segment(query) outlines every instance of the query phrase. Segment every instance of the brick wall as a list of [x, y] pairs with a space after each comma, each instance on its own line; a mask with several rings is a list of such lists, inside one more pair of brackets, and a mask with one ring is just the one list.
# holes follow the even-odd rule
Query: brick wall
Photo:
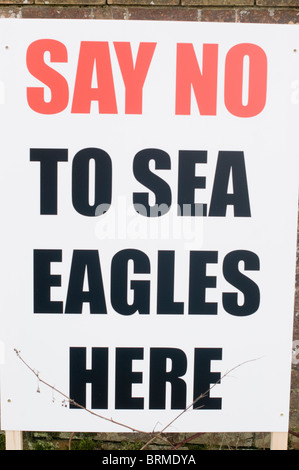
[[0, 5], [0, 15], [6, 17], [33, 18], [87, 18], [104, 19], [167, 20], [241, 22], [276, 23], [299, 23], [299, 0], [22, 0], [1, 0]]
[[[230, 22], [299, 24], [299, 0], [22, 0], [0, 0], [0, 17], [13, 18], [28, 18], [111, 19], [140, 20], [154, 20]], [[299, 364], [294, 363], [292, 370], [292, 382], [290, 430], [299, 432]], [[299, 340], [299, 259], [297, 269], [297, 279], [295, 305], [294, 340]], [[291, 445], [299, 448], [299, 438], [290, 434]]]

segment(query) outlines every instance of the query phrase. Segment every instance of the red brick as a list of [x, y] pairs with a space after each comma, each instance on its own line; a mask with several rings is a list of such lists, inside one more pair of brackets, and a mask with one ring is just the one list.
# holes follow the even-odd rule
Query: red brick
[[88, 8], [72, 7], [68, 8], [54, 7], [31, 5], [33, 6], [26, 6], [22, 7], [12, 6], [10, 7], [0, 6], [0, 17], [9, 18], [50, 18], [56, 18], [75, 19], [80, 18], [84, 19], [89, 18], [93, 18], [93, 12], [92, 8]]
[[[23, 5], [24, 3], [24, 1], [20, 0], [1, 0], [0, 3], [0, 5]], [[29, 4], [33, 4], [34, 2], [34, 0], [29, 0], [25, 3]]]
[[96, 19], [112, 19], [116, 20], [119, 19], [123, 20], [128, 18], [128, 10], [126, 7], [118, 6], [120, 7], [114, 6], [105, 6], [103, 7], [94, 8], [93, 11], [93, 18]]
[[35, 0], [35, 4], [40, 5], [63, 5], [67, 6], [72, 5], [82, 5], [86, 6], [91, 5], [104, 5], [106, 4], [106, 0], [83, 0], [85, 1], [79, 0]]
[[180, 7], [128, 7], [128, 18], [132, 20], [143, 20], [176, 21], [198, 21], [198, 10], [194, 8]]
[[219, 6], [231, 7], [238, 6], [253, 6], [254, 4], [254, 0], [182, 0], [182, 5], [191, 6], [204, 6], [208, 7]]
[[207, 22], [235, 22], [236, 17], [236, 13], [235, 9], [229, 9], [205, 8], [199, 11], [199, 15], [200, 21]]
[[180, 4], [180, 0], [130, 0], [107, 0], [107, 4], [110, 5], [129, 5], [150, 6], [173, 6], [178, 5]]
[[237, 14], [237, 21], [241, 23], [266, 23], [289, 24], [299, 24], [299, 10], [293, 9], [275, 9], [249, 8], [244, 9], [238, 9]]
[[260, 6], [279, 7], [299, 7], [299, 1], [297, 0], [257, 0], [256, 3], [256, 5]]

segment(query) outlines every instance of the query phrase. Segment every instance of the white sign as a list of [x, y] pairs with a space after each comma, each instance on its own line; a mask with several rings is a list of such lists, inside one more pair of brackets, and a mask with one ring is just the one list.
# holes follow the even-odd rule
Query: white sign
[[298, 134], [299, 26], [157, 22], [60, 20], [0, 20], [1, 139], [0, 182], [1, 207], [1, 298], [0, 335], [5, 354], [1, 383], [1, 425], [4, 430], [116, 432], [130, 428], [143, 431], [194, 432], [271, 432], [288, 430], [296, 242], [298, 182]]

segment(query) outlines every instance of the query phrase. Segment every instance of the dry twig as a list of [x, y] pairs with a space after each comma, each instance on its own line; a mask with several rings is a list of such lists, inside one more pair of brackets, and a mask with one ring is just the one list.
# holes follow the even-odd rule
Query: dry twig
[[[22, 357], [19, 350], [15, 348], [14, 350], [17, 356], [30, 371], [37, 377], [39, 382], [43, 384], [59, 394], [66, 400], [70, 403], [92, 415], [96, 417], [104, 420], [138, 433], [148, 435], [148, 436], [153, 434], [148, 432], [137, 429], [131, 426], [117, 421], [112, 418], [107, 417], [94, 412], [91, 410], [77, 403], [72, 399], [52, 385], [48, 383], [40, 377], [39, 372], [37, 372], [30, 366], [26, 362]], [[174, 449], [178, 449], [185, 441], [176, 445], [171, 444], [167, 438], [163, 435], [167, 429], [185, 413], [198, 402], [210, 392], [216, 385], [220, 383], [223, 378], [228, 376], [231, 372], [244, 365], [250, 362], [256, 361], [258, 359], [252, 359], [243, 362], [234, 367], [229, 370], [216, 382], [211, 386], [209, 390], [202, 394], [198, 397], [184, 409], [171, 421], [160, 431], [154, 434], [149, 440], [140, 450], [144, 450], [158, 438], [159, 438], [165, 441]], [[200, 407], [195, 408], [199, 409]]]

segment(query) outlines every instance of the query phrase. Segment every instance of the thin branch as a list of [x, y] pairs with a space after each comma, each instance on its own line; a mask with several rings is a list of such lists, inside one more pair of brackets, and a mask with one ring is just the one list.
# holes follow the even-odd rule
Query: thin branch
[[[30, 366], [26, 362], [22, 357], [19, 351], [15, 348], [14, 350], [17, 356], [30, 371], [37, 377], [39, 382], [43, 384], [59, 394], [66, 400], [70, 403], [92, 415], [96, 417], [112, 423], [138, 433], [148, 435], [153, 434], [132, 427], [126, 424], [116, 421], [112, 418], [108, 418], [104, 416], [94, 412], [79, 404], [69, 397], [64, 393], [59, 390], [54, 386], [48, 383], [40, 377], [39, 372], [37, 372]], [[145, 450], [150, 444], [158, 438], [165, 440], [170, 444], [173, 449], [177, 449], [180, 445], [179, 443], [175, 446], [171, 444], [163, 434], [166, 430], [168, 428], [193, 406], [200, 400], [206, 396], [216, 385], [220, 383], [223, 378], [227, 376], [233, 371], [242, 366], [250, 362], [256, 361], [258, 359], [251, 359], [253, 360], [248, 360], [235, 366], [229, 370], [222, 376], [219, 379], [219, 380], [212, 385], [209, 390], [199, 396], [183, 410], [175, 416], [173, 420], [168, 423], [162, 430], [154, 434], [154, 435], [140, 450]], [[200, 406], [195, 408], [200, 410]]]
[[[95, 416], [101, 419], [108, 421], [112, 423], [126, 428], [134, 432], [147, 435], [152, 434], [148, 432], [137, 429], [123, 423], [118, 422], [111, 418], [108, 418], [104, 416], [94, 412], [79, 404], [65, 394], [59, 390], [54, 386], [48, 383], [40, 377], [39, 372], [36, 372], [22, 357], [19, 351], [15, 348], [14, 350], [17, 356], [30, 371], [37, 377], [39, 382], [50, 388], [51, 390], [56, 392], [78, 408], [82, 409], [90, 414]], [[164, 436], [162, 437], [159, 432], [159, 437], [166, 442], [173, 448], [173, 444]], [[71, 441], [74, 434], [72, 432], [69, 442], [69, 450], [71, 446]], [[155, 440], [156, 436], [151, 439]]]
[[[259, 359], [251, 359], [253, 360], [248, 360], [235, 366], [228, 371], [222, 376], [211, 386], [209, 390], [199, 396], [181, 412], [169, 423], [159, 432], [155, 438], [153, 438], [144, 445], [141, 449], [141, 450], [145, 450], [148, 445], [150, 445], [156, 437], [158, 437], [170, 426], [185, 413], [192, 407], [200, 400], [206, 396], [215, 386], [221, 382], [221, 380], [233, 371], [247, 363], [252, 362], [257, 360]], [[199, 407], [195, 409], [199, 409], [201, 407]]]
[[94, 412], [79, 404], [62, 392], [52, 385], [41, 379], [38, 372], [37, 372], [31, 367], [27, 364], [20, 354], [20, 352], [16, 349], [14, 349], [14, 350], [19, 358], [32, 373], [38, 378], [39, 382], [43, 383], [43, 384], [59, 394], [71, 403], [77, 407], [97, 417], [110, 422], [117, 425], [124, 427], [132, 431], [140, 433], [144, 433], [144, 431], [139, 430], [127, 425], [114, 420], [112, 418], [108, 418], [104, 416]]

